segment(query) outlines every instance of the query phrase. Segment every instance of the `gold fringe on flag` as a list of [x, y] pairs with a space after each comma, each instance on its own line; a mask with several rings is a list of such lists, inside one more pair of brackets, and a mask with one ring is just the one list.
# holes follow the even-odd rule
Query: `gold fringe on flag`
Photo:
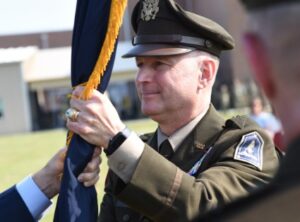
[[[112, 0], [111, 4], [109, 21], [108, 22], [108, 27], [106, 33], [105, 39], [95, 66], [92, 73], [89, 78], [87, 82], [80, 85], [86, 85], [81, 96], [81, 99], [85, 100], [89, 99], [93, 90], [96, 89], [101, 82], [101, 79], [106, 69], [108, 63], [114, 51], [115, 44], [118, 37], [119, 31], [123, 20], [123, 16], [127, 5], [127, 0]], [[67, 137], [66, 145], [69, 145], [74, 132], [69, 131]]]
[[72, 131], [68, 131], [66, 140], [66, 144], [68, 147], [74, 134]]
[[112, 0], [111, 4], [109, 21], [105, 39], [99, 56], [97, 62], [91, 75], [85, 87], [81, 97], [82, 99], [86, 100], [91, 97], [92, 90], [96, 89], [100, 83], [103, 75], [106, 69], [107, 65], [110, 60], [111, 56], [114, 51], [114, 47], [118, 36], [120, 27], [122, 23], [123, 17], [127, 3], [127, 0]]

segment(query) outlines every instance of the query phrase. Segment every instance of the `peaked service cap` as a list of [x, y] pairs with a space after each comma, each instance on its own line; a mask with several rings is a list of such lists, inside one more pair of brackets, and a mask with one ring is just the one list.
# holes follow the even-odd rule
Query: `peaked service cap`
[[234, 40], [230, 34], [221, 26], [212, 20], [189, 11], [186, 11], [173, 0], [140, 0], [136, 5], [133, 11], [131, 22], [136, 35], [133, 39], [133, 48], [122, 57], [126, 58], [140, 56], [155, 56], [176, 55], [186, 53], [196, 49], [208, 52], [214, 55], [219, 56], [222, 50], [229, 50], [234, 48]]

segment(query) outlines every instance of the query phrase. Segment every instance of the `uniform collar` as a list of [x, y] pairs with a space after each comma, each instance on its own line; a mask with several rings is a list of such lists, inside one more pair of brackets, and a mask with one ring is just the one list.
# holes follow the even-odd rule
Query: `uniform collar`
[[225, 125], [225, 120], [214, 107], [211, 103], [210, 107], [205, 115], [199, 122], [196, 127], [194, 134], [194, 147], [201, 150], [205, 148], [207, 149], [210, 147], [206, 147], [211, 144], [212, 141], [219, 132], [223, 130], [223, 128]]
[[177, 130], [170, 136], [169, 137], [167, 136], [158, 128], [157, 133], [157, 142], [158, 148], [162, 142], [167, 139], [168, 139], [174, 151], [176, 151], [176, 150], [185, 137], [193, 130], [198, 123], [203, 117], [207, 112], [207, 109], [206, 111], [201, 113], [185, 125]]

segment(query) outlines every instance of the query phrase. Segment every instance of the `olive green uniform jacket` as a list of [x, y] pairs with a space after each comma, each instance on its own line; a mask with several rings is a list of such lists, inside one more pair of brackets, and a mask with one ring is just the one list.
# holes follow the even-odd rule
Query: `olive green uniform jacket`
[[216, 210], [214, 210], [203, 216], [196, 219], [195, 221], [208, 222], [224, 221], [237, 222], [241, 221], [244, 222], [281, 222], [285, 221], [290, 222], [296, 222], [300, 221], [300, 212], [299, 208], [300, 196], [300, 163], [299, 159], [300, 153], [300, 134], [288, 147], [286, 155], [281, 164], [275, 177], [270, 184], [247, 197], [234, 202]]
[[[163, 157], [155, 150], [157, 139], [156, 133], [141, 139], [146, 140], [145, 147], [140, 160], [130, 181], [127, 185], [111, 171], [108, 174], [104, 196], [100, 211], [99, 221], [103, 222], [126, 221], [159, 221], [163, 222], [170, 221], [191, 221], [197, 216], [226, 203], [247, 195], [258, 187], [268, 183], [276, 171], [279, 161], [279, 157], [272, 142], [258, 126], [246, 118], [240, 117], [226, 121], [221, 117], [212, 105], [207, 113], [187, 137], [183, 141], [169, 161]], [[249, 163], [234, 159], [236, 149], [245, 134], [256, 132], [263, 138], [262, 149], [262, 170]], [[188, 173], [201, 158], [202, 163], [193, 176]]]

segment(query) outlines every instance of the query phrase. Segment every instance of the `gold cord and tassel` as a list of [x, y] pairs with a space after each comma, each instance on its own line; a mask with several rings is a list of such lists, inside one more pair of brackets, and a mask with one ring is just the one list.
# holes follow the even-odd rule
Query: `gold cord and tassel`
[[[82, 84], [85, 85], [83, 92], [80, 98], [84, 100], [89, 99], [91, 95], [93, 90], [97, 88], [100, 83], [107, 66], [114, 51], [115, 44], [118, 37], [119, 32], [122, 22], [127, 3], [127, 0], [112, 0], [111, 4], [109, 21], [108, 22], [108, 26], [104, 42], [102, 46], [101, 51], [98, 58], [95, 66], [92, 73], [89, 78], [89, 79], [86, 83]], [[73, 135], [73, 132], [69, 131], [67, 137], [67, 145], [69, 145]]]

